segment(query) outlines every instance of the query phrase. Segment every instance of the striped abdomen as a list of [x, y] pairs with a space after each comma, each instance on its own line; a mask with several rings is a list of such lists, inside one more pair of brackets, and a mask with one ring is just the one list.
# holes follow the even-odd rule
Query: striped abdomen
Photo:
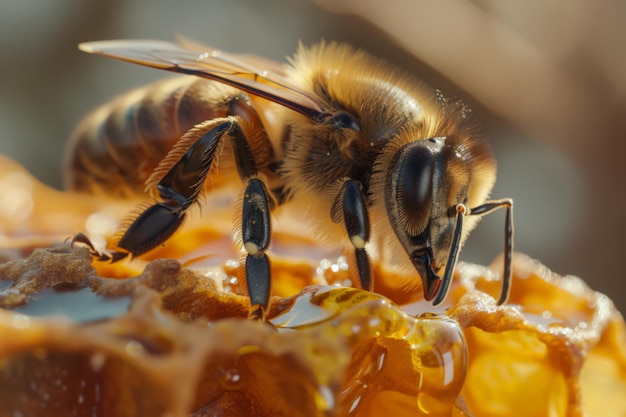
[[145, 181], [179, 138], [188, 130], [197, 124], [207, 120], [228, 115], [232, 97], [244, 95], [241, 91], [215, 82], [193, 77], [179, 77], [161, 81], [129, 92], [118, 97], [106, 105], [99, 108], [85, 118], [73, 133], [66, 152], [65, 171], [65, 185], [68, 189], [83, 192], [99, 192], [121, 197], [143, 193]]

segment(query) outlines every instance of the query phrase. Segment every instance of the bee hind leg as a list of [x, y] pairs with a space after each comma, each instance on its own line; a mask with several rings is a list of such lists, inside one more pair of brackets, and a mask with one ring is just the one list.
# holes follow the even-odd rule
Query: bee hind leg
[[99, 261], [106, 261], [115, 262], [124, 258], [129, 255], [128, 253], [122, 252], [105, 252], [98, 250], [88, 237], [82, 233], [78, 233], [72, 237], [70, 243], [73, 248], [77, 244], [84, 245], [88, 250], [90, 255], [94, 258]]
[[148, 188], [154, 191], [156, 201], [142, 206], [127, 223], [128, 227], [120, 236], [115, 246], [122, 252], [134, 256], [141, 255], [164, 243], [183, 223], [188, 209], [195, 203], [204, 187], [205, 181], [221, 149], [220, 142], [225, 139], [232, 141], [238, 173], [242, 180], [257, 173], [254, 156], [238, 117], [233, 116], [215, 119], [201, 123], [186, 133], [170, 151], [147, 182]]
[[[166, 241], [183, 223], [188, 208], [196, 202], [218, 153], [221, 148], [220, 142], [227, 139], [231, 142], [238, 174], [245, 186], [242, 208], [241, 233], [244, 247], [247, 252], [246, 263], [246, 277], [251, 304], [250, 317], [263, 319], [269, 306], [271, 280], [269, 260], [265, 252], [269, 244], [271, 231], [270, 220], [270, 212], [275, 203], [264, 182], [259, 176], [255, 155], [250, 141], [259, 140], [250, 129], [254, 127], [242, 122], [242, 117], [231, 116], [205, 122], [195, 127], [181, 138], [164, 159], [147, 183], [157, 194], [157, 202], [142, 209], [130, 224], [117, 243], [117, 247], [135, 256], [145, 253]], [[266, 146], [270, 146], [268, 142], [262, 142], [260, 147]], [[261, 155], [270, 154], [267, 148]]]
[[120, 235], [115, 245], [119, 250], [113, 253], [116, 261], [123, 258], [122, 254], [138, 256], [148, 252], [165, 242], [182, 225], [187, 211], [197, 200], [214, 159], [220, 139], [231, 131], [236, 123], [231, 117], [211, 120], [197, 126], [185, 134], [167, 155], [148, 181], [153, 183], [157, 201], [142, 206], [125, 222], [129, 226]]

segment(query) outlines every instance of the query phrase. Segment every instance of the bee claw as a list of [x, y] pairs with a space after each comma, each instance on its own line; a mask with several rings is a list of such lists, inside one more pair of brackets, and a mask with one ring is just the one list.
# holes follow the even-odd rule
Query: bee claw
[[76, 243], [84, 245], [88, 249], [91, 256], [95, 259], [99, 261], [106, 262], [116, 262], [128, 256], [128, 253], [122, 252], [113, 252], [109, 253], [100, 251], [96, 249], [94, 245], [91, 241], [85, 234], [81, 233], [77, 233], [71, 240], [70, 244], [74, 248]]
[[76, 243], [86, 245], [92, 255], [100, 253], [95, 249], [95, 247], [91, 241], [86, 235], [81, 232], [77, 233], [73, 238], [72, 236], [70, 244], [74, 248]]

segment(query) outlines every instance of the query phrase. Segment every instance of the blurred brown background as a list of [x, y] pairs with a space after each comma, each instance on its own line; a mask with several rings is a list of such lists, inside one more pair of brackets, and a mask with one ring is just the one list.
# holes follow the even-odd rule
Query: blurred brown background
[[[294, 52], [299, 39], [308, 44], [321, 38], [347, 41], [391, 61], [415, 73], [448, 96], [463, 98], [481, 121], [494, 146], [499, 163], [499, 178], [493, 196], [515, 198], [516, 249], [542, 261], [556, 272], [581, 276], [593, 287], [609, 295], [626, 312], [625, 280], [623, 276], [626, 194], [623, 186], [626, 168], [626, 2], [569, 0], [510, 2], [495, 1], [331, 0], [276, 0], [182, 1], [58, 0], [54, 2], [10, 0], [0, 3], [0, 152], [20, 161], [40, 179], [60, 188], [63, 146], [74, 125], [93, 107], [130, 88], [167, 75], [160, 72], [81, 53], [75, 47], [81, 41], [117, 38], [153, 38], [170, 40], [178, 32], [228, 51], [259, 53], [278, 60]], [[462, 260], [489, 263], [502, 249], [503, 214], [488, 216], [471, 236], [462, 254]]]

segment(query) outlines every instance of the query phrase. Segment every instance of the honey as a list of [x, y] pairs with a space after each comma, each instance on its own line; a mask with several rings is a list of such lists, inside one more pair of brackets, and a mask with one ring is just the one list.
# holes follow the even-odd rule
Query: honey
[[377, 294], [349, 287], [351, 272], [342, 255], [286, 230], [278, 230], [272, 255], [273, 297], [265, 322], [248, 320], [249, 306], [237, 248], [230, 244], [230, 220], [209, 224], [192, 222], [161, 249], [131, 263], [93, 264], [87, 249], [61, 243], [74, 232], [89, 226], [105, 240], [111, 228], [106, 224], [128, 208], [47, 189], [10, 161], [2, 161], [0, 172], [21, 172], [29, 182], [26, 206], [32, 211], [18, 221], [0, 216], [0, 417], [17, 416], [235, 416], [621, 416], [626, 414], [626, 332], [623, 319], [607, 297], [591, 290], [578, 278], [560, 276], [521, 254], [514, 257], [512, 302], [496, 306], [498, 261], [488, 267], [460, 263], [448, 301], [435, 309], [421, 298], [421, 291], [409, 291], [396, 284], [407, 279], [375, 263]]

